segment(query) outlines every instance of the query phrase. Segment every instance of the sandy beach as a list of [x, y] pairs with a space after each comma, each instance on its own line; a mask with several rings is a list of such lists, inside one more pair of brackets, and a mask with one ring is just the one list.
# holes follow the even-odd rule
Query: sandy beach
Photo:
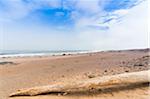
[[58, 83], [62, 83], [75, 81], [94, 78], [95, 77], [109, 75], [114, 75], [123, 73], [147, 70], [149, 69], [149, 58], [150, 58], [148, 49], [143, 49], [139, 50], [130, 50], [110, 51], [106, 51], [91, 53], [77, 54], [71, 55], [47, 56], [25, 57], [3, 58], [0, 59], [4, 62], [0, 64], [0, 99], [100, 99], [98, 98], [105, 99], [148, 99], [150, 90], [147, 84], [145, 85], [136, 86], [128, 88], [123, 88], [111, 90], [107, 90], [92, 92], [76, 93], [64, 95], [58, 94], [51, 94], [35, 96], [30, 97], [30, 96], [9, 97], [9, 94], [16, 91], [16, 90], [24, 88], [28, 88], [36, 86], [48, 85]]

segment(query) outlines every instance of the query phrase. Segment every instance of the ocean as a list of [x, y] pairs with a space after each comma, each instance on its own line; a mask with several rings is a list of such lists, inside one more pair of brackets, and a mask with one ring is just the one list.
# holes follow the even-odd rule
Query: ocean
[[12, 50], [3, 50], [5, 51], [0, 51], [0, 58], [9, 57], [26, 57], [41, 56], [49, 56], [58, 55], [69, 54], [73, 54], [84, 53], [91, 52], [87, 50], [68, 50], [54, 51], [26, 51]]

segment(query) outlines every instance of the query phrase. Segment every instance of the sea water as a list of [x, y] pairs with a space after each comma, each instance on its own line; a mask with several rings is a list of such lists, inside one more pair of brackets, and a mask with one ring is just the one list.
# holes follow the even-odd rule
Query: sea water
[[19, 51], [15, 50], [3, 50], [5, 51], [0, 51], [0, 58], [11, 57], [27, 57], [42, 56], [51, 56], [56, 55], [71, 54], [86, 53], [90, 52], [87, 50], [66, 50], [52, 51], [21, 51], [17, 50]]

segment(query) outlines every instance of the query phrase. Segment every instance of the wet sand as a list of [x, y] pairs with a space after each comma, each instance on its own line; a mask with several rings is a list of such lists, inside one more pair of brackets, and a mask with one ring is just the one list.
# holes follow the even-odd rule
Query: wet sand
[[[121, 74], [119, 73], [129, 72], [140, 71], [149, 69], [149, 54], [148, 49], [143, 49], [145, 50], [137, 50], [115, 51], [102, 52], [90, 53], [72, 55], [52, 56], [30, 57], [5, 58], [0, 59], [6, 63], [0, 64], [0, 99], [8, 99], [8, 95], [18, 89], [27, 88], [37, 86], [48, 85], [62, 82], [60, 83], [70, 82], [78, 80], [90, 79], [99, 76], [110, 75]], [[143, 85], [141, 86], [137, 86], [133, 88], [126, 88], [111, 90], [107, 90], [95, 92], [80, 93], [68, 94], [64, 96], [65, 95], [55, 94], [56, 95], [50, 94], [31, 97], [27, 96], [18, 97], [14, 97], [10, 98], [11, 99], [66, 99], [100, 99], [98, 98], [105, 99], [118, 99], [122, 98], [127, 99], [148, 99], [149, 95], [148, 93], [149, 89], [148, 85]]]

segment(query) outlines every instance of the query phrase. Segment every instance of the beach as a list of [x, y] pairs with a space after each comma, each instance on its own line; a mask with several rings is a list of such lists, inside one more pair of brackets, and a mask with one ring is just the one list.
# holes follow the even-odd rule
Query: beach
[[140, 71], [148, 70], [149, 68], [149, 49], [135, 49], [131, 50], [127, 50], [109, 51], [94, 52], [90, 53], [70, 54], [65, 54], [52, 56], [48, 56], [16, 57], [2, 57], [0, 58], [3, 62], [0, 65], [0, 99], [56, 99], [100, 99], [98, 98], [105, 99], [121, 99], [119, 98], [126, 99], [148, 99], [149, 95], [149, 90], [150, 92], [148, 85], [142, 85], [134, 87], [111, 90], [108, 90], [93, 92], [77, 93], [64, 95], [57, 93], [59, 94], [51, 94], [35, 96], [29, 97], [30, 96], [9, 97], [9, 94], [16, 91], [16, 90], [24, 88], [28, 88], [38, 86], [49, 85], [57, 83], [63, 83], [89, 79], [93, 78], [98, 77], [113, 75], [124, 73]]

